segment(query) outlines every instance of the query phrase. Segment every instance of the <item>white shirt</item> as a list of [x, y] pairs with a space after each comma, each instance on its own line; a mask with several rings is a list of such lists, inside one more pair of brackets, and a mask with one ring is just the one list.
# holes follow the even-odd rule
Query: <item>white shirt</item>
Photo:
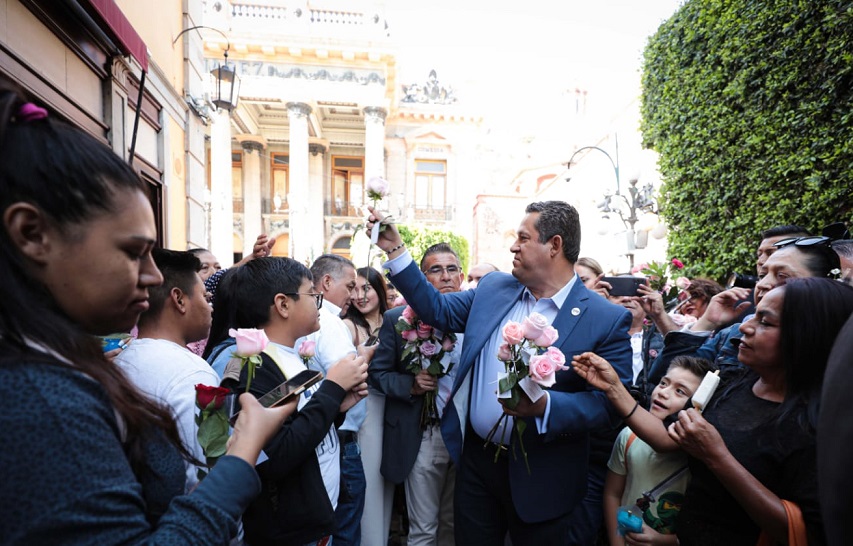
[[[167, 340], [146, 338], [140, 338], [133, 341], [114, 361], [125, 372], [132, 383], [151, 398], [170, 407], [175, 417], [182, 442], [185, 448], [200, 461], [205, 462], [204, 453], [197, 439], [197, 426], [194, 420], [197, 414], [195, 385], [199, 384], [214, 386], [219, 386], [219, 378], [207, 362], [191, 352], [185, 347]], [[187, 492], [198, 483], [197, 466], [187, 463]]]
[[[297, 351], [303, 341], [310, 340], [315, 342], [315, 355], [308, 363], [308, 369], [320, 371], [326, 374], [333, 365], [349, 354], [355, 354], [356, 350], [349, 330], [340, 317], [341, 308], [328, 301], [324, 300], [319, 312], [320, 329], [307, 336], [297, 339], [294, 346]], [[366, 416], [366, 400], [362, 400], [347, 411], [345, 422], [341, 425], [340, 430], [358, 431]]]
[[631, 335], [630, 341], [632, 349], [632, 365], [633, 377], [632, 384], [636, 384], [637, 379], [644, 366], [643, 357], [643, 332], [642, 330]]
[[[328, 432], [315, 449], [325, 487], [333, 508], [336, 508], [339, 494], [340, 482], [340, 447], [336, 429], [333, 424]], [[288, 369], [306, 369], [304, 364], [296, 349], [273, 342], [270, 343], [277, 348], [280, 359], [287, 359], [282, 362], [277, 362], [280, 368], [284, 367]], [[301, 410], [319, 388], [321, 383], [317, 383], [301, 394], [297, 406], [297, 411]]]

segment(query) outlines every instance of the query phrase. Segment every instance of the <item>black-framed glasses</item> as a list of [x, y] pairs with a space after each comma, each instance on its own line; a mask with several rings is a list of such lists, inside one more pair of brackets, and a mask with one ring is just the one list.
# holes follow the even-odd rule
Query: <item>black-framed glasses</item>
[[298, 295], [305, 295], [313, 297], [315, 300], [317, 309], [320, 309], [324, 300], [324, 297], [323, 293], [314, 293], [312, 292], [308, 293], [304, 293], [296, 292], [294, 293], [285, 293], [285, 295], [293, 296]]
[[832, 240], [830, 237], [824, 236], [808, 236], [804, 237], [796, 237], [780, 240], [773, 245], [777, 248], [783, 248], [792, 245], [804, 247], [812, 247], [821, 246], [830, 247]]
[[462, 271], [458, 266], [454, 265], [445, 266], [436, 265], [431, 267], [424, 272], [429, 275], [437, 275], [441, 274], [445, 272], [450, 275], [454, 275], [458, 274]]

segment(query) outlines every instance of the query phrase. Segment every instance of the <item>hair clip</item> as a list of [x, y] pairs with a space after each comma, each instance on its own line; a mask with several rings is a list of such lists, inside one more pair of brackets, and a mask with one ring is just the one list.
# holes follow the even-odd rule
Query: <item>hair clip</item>
[[29, 102], [22, 105], [17, 112], [17, 117], [20, 122], [29, 122], [44, 119], [48, 117], [48, 112], [46, 109], [39, 107], [32, 103]]

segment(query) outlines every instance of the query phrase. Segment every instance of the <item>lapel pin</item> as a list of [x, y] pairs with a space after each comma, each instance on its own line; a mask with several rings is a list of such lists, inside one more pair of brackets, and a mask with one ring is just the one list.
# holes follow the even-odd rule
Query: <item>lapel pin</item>
[[576, 308], [572, 308], [571, 313], [574, 316], [578, 316], [581, 312], [579, 308], [575, 307]]

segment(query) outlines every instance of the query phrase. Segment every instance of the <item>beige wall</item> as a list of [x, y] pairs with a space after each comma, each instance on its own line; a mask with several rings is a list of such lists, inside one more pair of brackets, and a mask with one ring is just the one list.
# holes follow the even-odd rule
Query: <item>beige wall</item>
[[186, 153], [184, 148], [185, 134], [183, 129], [172, 118], [168, 118], [168, 122], [164, 127], [167, 137], [167, 160], [164, 167], [168, 172], [164, 173], [168, 185], [165, 189], [164, 194], [165, 208], [164, 212], [165, 224], [164, 243], [167, 248], [178, 250], [183, 250], [187, 248], [187, 239], [188, 225], [186, 199]]
[[150, 57], [164, 73], [168, 83], [179, 92], [183, 89], [184, 72], [183, 65], [183, 39], [173, 45], [174, 38], [182, 31], [182, 8], [181, 3], [174, 0], [116, 0], [116, 3], [150, 50]]

